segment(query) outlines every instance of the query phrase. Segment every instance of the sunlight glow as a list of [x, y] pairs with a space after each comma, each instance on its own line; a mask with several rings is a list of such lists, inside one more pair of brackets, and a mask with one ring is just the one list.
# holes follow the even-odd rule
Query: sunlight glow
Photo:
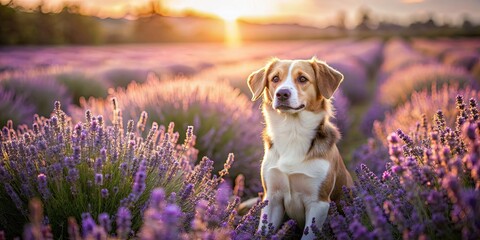
[[345, 25], [349, 28], [354, 28], [358, 23], [357, 11], [365, 7], [370, 8], [378, 19], [392, 19], [405, 26], [416, 19], [411, 16], [422, 12], [435, 13], [435, 18], [442, 22], [447, 22], [457, 25], [463, 23], [464, 15], [468, 14], [473, 22], [480, 23], [480, 17], [478, 13], [480, 8], [480, 1], [476, 0], [439, 1], [425, 0], [393, 0], [389, 1], [371, 0], [346, 0], [342, 1], [320, 0], [197, 0], [65, 0], [0, 0], [2, 4], [12, 3], [30, 11], [34, 10], [39, 4], [43, 5], [42, 10], [48, 12], [60, 12], [65, 4], [72, 4], [80, 7], [80, 13], [86, 15], [92, 15], [103, 18], [127, 18], [136, 15], [136, 11], [146, 9], [148, 14], [148, 6], [158, 5], [157, 13], [167, 16], [183, 16], [192, 13], [201, 15], [214, 16], [228, 21], [240, 19], [262, 24], [277, 23], [297, 23], [303, 25], [319, 27], [328, 27], [336, 22], [336, 14], [341, 11], [346, 13]]
[[233, 21], [237, 20], [240, 15], [238, 12], [234, 11], [228, 11], [227, 10], [220, 12], [216, 13], [214, 13], [223, 19], [223, 20], [228, 21]]
[[226, 20], [225, 18], [224, 22], [225, 26], [225, 42], [227, 46], [232, 47], [236, 47], [240, 45], [241, 43], [241, 37], [239, 32], [238, 25], [236, 19], [230, 20]]
[[234, 20], [241, 17], [262, 16], [267, 16], [277, 14], [278, 3], [274, 0], [260, 0], [262, 1], [254, 0], [208, 0], [162, 0], [163, 4], [168, 7], [168, 9], [176, 11], [193, 10], [200, 12], [212, 14], [226, 20]]

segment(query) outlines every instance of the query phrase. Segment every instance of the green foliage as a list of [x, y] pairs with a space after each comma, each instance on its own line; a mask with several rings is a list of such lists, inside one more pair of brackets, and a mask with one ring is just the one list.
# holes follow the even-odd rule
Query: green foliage
[[51, 112], [51, 107], [55, 101], [62, 101], [68, 106], [71, 102], [71, 98], [68, 93], [66, 87], [57, 83], [51, 76], [38, 76], [34, 77], [25, 76], [21, 77], [8, 79], [0, 82], [0, 86], [4, 88], [7, 91], [14, 93], [16, 97], [22, 96], [27, 104], [33, 105], [35, 108], [35, 112], [41, 116], [50, 116]]
[[473, 68], [471, 72], [472, 72], [472, 74], [477, 82], [478, 83], [480, 84], [480, 61], [478, 61]]
[[106, 85], [94, 78], [85, 75], [79, 72], [74, 72], [72, 73], [67, 73], [61, 74], [56, 76], [56, 80], [63, 85], [66, 86], [70, 94], [73, 98], [73, 103], [79, 105], [79, 99], [82, 97], [88, 98], [91, 97], [100, 97], [105, 98], [108, 94], [108, 90]]
[[140, 83], [144, 82], [147, 78], [147, 72], [142, 70], [125, 69], [121, 69], [119, 68], [117, 69], [111, 69], [107, 71], [103, 74], [103, 77], [109, 86], [114, 88], [119, 87], [126, 88], [130, 83], [134, 81], [138, 83]]
[[17, 30], [16, 26], [18, 26], [18, 25], [16, 17], [16, 12], [14, 9], [4, 5], [0, 4], [0, 37], [0, 44], [4, 45], [7, 44], [14, 44], [18, 41]]
[[24, 96], [18, 95], [10, 91], [6, 91], [0, 86], [0, 126], [6, 125], [8, 120], [11, 120], [16, 123], [26, 123], [31, 117], [34, 113], [34, 108], [33, 104], [27, 102]]
[[35, 44], [47, 45], [56, 44], [98, 44], [101, 40], [101, 36], [100, 25], [96, 18], [79, 14], [75, 7], [65, 6], [60, 13], [45, 13], [42, 9], [42, 4], [33, 12], [23, 11], [12, 3], [6, 5], [0, 4], [0, 36], [0, 45]]

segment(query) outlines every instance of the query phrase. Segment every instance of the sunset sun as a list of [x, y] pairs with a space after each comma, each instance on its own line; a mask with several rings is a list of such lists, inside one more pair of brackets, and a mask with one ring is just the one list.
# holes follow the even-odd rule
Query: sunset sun
[[271, 1], [235, 0], [226, 1], [224, 0], [164, 0], [164, 3], [168, 3], [169, 9], [181, 11], [187, 9], [214, 15], [219, 17], [225, 20], [230, 21], [235, 20], [241, 17], [256, 16], [264, 16], [272, 14], [275, 10], [277, 5]]
[[219, 4], [209, 9], [210, 13], [220, 18], [224, 21], [224, 27], [225, 31], [224, 38], [225, 43], [229, 46], [232, 47], [238, 46], [241, 42], [241, 37], [239, 31], [238, 24], [237, 22], [238, 18], [242, 16], [242, 12], [235, 8], [235, 5], [230, 5], [223, 3], [224, 4]]
[[243, 15], [241, 12], [234, 8], [236, 7], [232, 6], [223, 4], [225, 5], [219, 5], [215, 8], [211, 9], [212, 14], [216, 15], [226, 21], [234, 21], [238, 19], [239, 17]]

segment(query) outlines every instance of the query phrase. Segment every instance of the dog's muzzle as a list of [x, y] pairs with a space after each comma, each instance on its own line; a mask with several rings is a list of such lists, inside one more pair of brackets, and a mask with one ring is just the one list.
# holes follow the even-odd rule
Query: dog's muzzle
[[289, 100], [291, 95], [291, 93], [289, 89], [281, 89], [277, 91], [276, 96], [277, 100], [280, 102], [285, 102]]
[[291, 102], [295, 99], [292, 99], [292, 94], [291, 90], [290, 90], [286, 88], [282, 89], [279, 89], [275, 94], [276, 100], [273, 107], [278, 110], [285, 111], [297, 111], [302, 109], [306, 106], [303, 104], [298, 105], [300, 106], [294, 107], [293, 107]]

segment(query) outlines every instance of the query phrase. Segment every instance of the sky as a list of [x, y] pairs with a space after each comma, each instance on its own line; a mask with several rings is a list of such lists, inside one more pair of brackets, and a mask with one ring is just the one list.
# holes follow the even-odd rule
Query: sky
[[[367, 7], [375, 18], [394, 20], [403, 24], [407, 24], [414, 20], [424, 19], [431, 14], [436, 21], [441, 23], [445, 21], [449, 23], [458, 24], [462, 22], [464, 14], [468, 14], [473, 22], [480, 23], [480, 0], [14, 0], [14, 2], [33, 7], [41, 1], [48, 6], [53, 8], [66, 2], [78, 4], [86, 9], [95, 9], [96, 15], [116, 17], [124, 16], [127, 8], [137, 7], [152, 1], [158, 1], [164, 9], [167, 9], [169, 14], [179, 14], [183, 11], [190, 10], [212, 14], [228, 20], [239, 18], [249, 19], [264, 22], [294, 22], [308, 25], [327, 26], [334, 23], [339, 11], [343, 11], [346, 15], [346, 23], [349, 28], [357, 25], [359, 9]], [[0, 0], [4, 3], [11, 0]]]

